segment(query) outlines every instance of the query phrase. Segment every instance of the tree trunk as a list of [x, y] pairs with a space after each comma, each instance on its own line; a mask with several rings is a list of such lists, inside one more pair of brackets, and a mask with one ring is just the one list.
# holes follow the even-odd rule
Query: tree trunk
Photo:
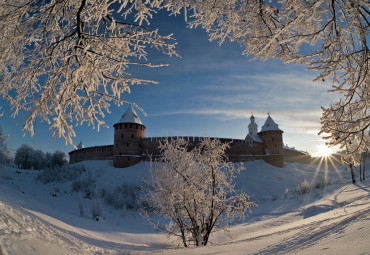
[[350, 171], [351, 173], [352, 181], [353, 185], [356, 181], [355, 182], [355, 177], [354, 173], [353, 166], [352, 164], [349, 164]]
[[182, 240], [184, 245], [184, 247], [188, 247], [186, 240], [185, 232], [183, 228], [182, 227], [180, 228]]
[[362, 162], [363, 166], [362, 172], [363, 176], [362, 179], [364, 182], [365, 178], [365, 170], [366, 162], [365, 164], [366, 160], [366, 155], [368, 154], [364, 153], [363, 154], [363, 164]]
[[360, 174], [359, 173], [360, 178], [360, 182], [362, 182], [362, 161], [360, 160], [359, 170]]

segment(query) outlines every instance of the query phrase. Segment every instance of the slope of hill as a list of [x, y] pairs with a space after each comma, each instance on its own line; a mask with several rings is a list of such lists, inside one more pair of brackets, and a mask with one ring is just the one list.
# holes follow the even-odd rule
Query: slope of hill
[[[111, 161], [89, 161], [74, 164], [79, 170], [77, 175], [44, 184], [36, 178], [41, 172], [30, 170], [21, 170], [9, 167], [0, 167], [0, 254], [50, 254], [50, 249], [55, 254], [123, 254], [129, 253], [202, 254], [226, 253], [237, 254], [313, 254], [317, 253], [334, 254], [341, 254], [348, 250], [352, 254], [362, 254], [370, 251], [370, 205], [369, 174], [366, 181], [354, 185], [350, 183], [350, 177], [344, 166], [335, 166], [323, 164], [308, 165], [288, 163], [282, 168], [276, 168], [261, 161], [245, 162], [246, 170], [237, 177], [236, 188], [245, 190], [258, 205], [248, 215], [245, 222], [235, 222], [228, 235], [222, 232], [216, 232], [212, 237], [210, 246], [186, 249], [178, 246], [176, 241], [157, 231], [140, 215], [126, 206], [116, 209], [106, 203], [108, 197], [116, 191], [123, 193], [138, 188], [148, 172], [148, 165], [144, 162], [126, 169], [113, 169]], [[99, 202], [102, 209], [98, 222], [92, 218], [92, 209], [95, 198], [93, 193], [99, 191]], [[121, 205], [118, 200], [112, 205]]]

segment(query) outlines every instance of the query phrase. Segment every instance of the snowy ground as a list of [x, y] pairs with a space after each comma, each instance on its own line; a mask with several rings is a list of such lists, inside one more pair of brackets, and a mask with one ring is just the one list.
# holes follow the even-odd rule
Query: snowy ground
[[[143, 218], [135, 212], [119, 210], [103, 204], [102, 221], [92, 220], [91, 207], [91, 199], [83, 199], [84, 216], [80, 217], [79, 202], [79, 194], [73, 191], [71, 182], [43, 184], [36, 180], [39, 171], [21, 170], [9, 167], [0, 167], [0, 254], [159, 254], [337, 254], [370, 254], [370, 173], [364, 183], [350, 184], [350, 176], [344, 166], [338, 165], [334, 168], [331, 164], [318, 164], [308, 165], [288, 163], [282, 169], [271, 166], [262, 161], [245, 163], [247, 170], [240, 174], [236, 184], [237, 188], [245, 190], [259, 206], [254, 207], [244, 222], [234, 223], [227, 236], [224, 232], [217, 232], [213, 234], [210, 245], [199, 248], [181, 248], [176, 241], [157, 231]], [[141, 163], [127, 169], [114, 169], [110, 161], [90, 161], [81, 163], [87, 170], [84, 174], [88, 174], [94, 181], [95, 188], [109, 190], [121, 184], [139, 185], [147, 172], [147, 164]], [[328, 186], [315, 188], [308, 193], [301, 194], [295, 190], [305, 180], [315, 183], [319, 183], [325, 178], [331, 182]]]

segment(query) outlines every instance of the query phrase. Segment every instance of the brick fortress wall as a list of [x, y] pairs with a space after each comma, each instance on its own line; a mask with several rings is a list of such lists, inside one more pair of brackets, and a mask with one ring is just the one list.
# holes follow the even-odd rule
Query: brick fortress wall
[[[224, 142], [231, 142], [230, 147], [226, 152], [226, 154], [230, 161], [235, 162], [244, 162], [252, 160], [264, 159], [265, 161], [273, 163], [277, 155], [263, 155], [264, 145], [260, 143], [253, 143], [240, 139], [233, 139], [217, 138]], [[143, 138], [140, 142], [142, 148], [142, 152], [140, 155], [136, 154], [130, 155], [126, 154], [122, 155], [116, 155], [116, 158], [120, 158], [120, 161], [123, 165], [129, 162], [134, 163], [143, 160], [149, 160], [150, 156], [155, 157], [161, 156], [158, 147], [160, 141], [164, 142], [167, 138], [170, 141], [180, 138], [182, 138], [190, 143], [189, 150], [199, 143], [202, 137], [186, 137], [155, 137]], [[69, 154], [71, 164], [86, 160], [113, 160], [113, 145], [107, 145], [105, 146], [95, 146], [72, 151]], [[311, 163], [311, 157], [308, 153], [285, 148], [283, 150], [283, 161], [286, 162]]]
[[[113, 160], [113, 167], [123, 168], [136, 164], [143, 160], [148, 160], [152, 157], [156, 158], [160, 157], [160, 151], [158, 147], [160, 143], [166, 140], [171, 141], [181, 138], [189, 142], [189, 150], [199, 145], [203, 137], [182, 136], [170, 137], [151, 137], [145, 138], [145, 131], [146, 127], [143, 125], [131, 105], [122, 117], [118, 123], [114, 124], [114, 145], [100, 146], [85, 148], [69, 152], [70, 159], [70, 163], [76, 163], [84, 160], [105, 159]], [[277, 125], [269, 115], [261, 131], [257, 134], [250, 131], [257, 131], [257, 126], [254, 122], [254, 116], [252, 115], [249, 133], [245, 139], [215, 138], [210, 139], [218, 139], [222, 142], [229, 143], [230, 148], [225, 151], [226, 155], [231, 162], [243, 162], [258, 159], [262, 159], [271, 164], [278, 167], [283, 167], [284, 157], [291, 162], [297, 162], [299, 160], [307, 160], [307, 155], [298, 151], [288, 151], [283, 148], [283, 131], [279, 129]], [[254, 129], [251, 128], [254, 123]]]
[[[229, 143], [230, 148], [226, 150], [226, 155], [230, 161], [235, 162], [240, 162], [247, 161], [261, 157], [263, 153], [263, 146], [259, 143], [255, 143], [240, 139], [219, 138], [211, 137], [211, 139], [218, 139], [224, 143]], [[144, 150], [143, 151], [143, 159], [148, 161], [150, 157], [160, 157], [160, 152], [158, 148], [160, 142], [164, 142], [166, 140], [171, 141], [179, 139], [183, 139], [189, 142], [189, 150], [197, 146], [204, 137], [199, 137], [177, 136], [175, 137], [155, 137], [143, 138], [142, 142]]]
[[113, 158], [113, 145], [107, 145], [103, 146], [97, 146], [85, 148], [80, 149], [69, 152], [69, 158], [70, 156], [69, 162], [70, 164], [75, 163], [86, 160], [112, 160]]
[[[116, 134], [120, 141], [112, 145], [90, 147], [72, 151], [69, 153], [70, 159], [70, 163], [74, 163], [86, 160], [111, 160], [113, 159], [115, 167], [125, 167], [136, 164], [142, 160], [150, 160], [151, 157], [155, 158], [160, 157], [160, 152], [158, 148], [160, 142], [164, 142], [165, 140], [172, 141], [181, 138], [189, 142], [189, 150], [190, 150], [199, 144], [203, 137], [190, 137], [186, 136], [166, 137], [160, 137], [138, 138], [137, 137], [128, 135], [128, 139], [125, 139], [125, 133], [121, 138], [121, 134]], [[231, 162], [242, 162], [264, 158], [263, 152], [264, 148], [262, 143], [255, 143], [251, 141], [247, 141], [242, 139], [220, 138], [210, 138], [213, 139], [218, 139], [222, 142], [229, 143], [230, 147], [226, 152], [226, 155]]]

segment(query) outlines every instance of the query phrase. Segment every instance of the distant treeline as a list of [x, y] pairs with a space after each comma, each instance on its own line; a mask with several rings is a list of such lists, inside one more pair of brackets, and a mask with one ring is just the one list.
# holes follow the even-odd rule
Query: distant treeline
[[44, 152], [40, 150], [36, 150], [29, 145], [25, 144], [19, 147], [16, 151], [14, 161], [14, 165], [19, 168], [26, 169], [45, 169], [52, 168], [57, 166], [61, 166], [67, 163], [68, 161], [64, 152], [58, 150], [53, 153], [48, 152], [44, 153]]

